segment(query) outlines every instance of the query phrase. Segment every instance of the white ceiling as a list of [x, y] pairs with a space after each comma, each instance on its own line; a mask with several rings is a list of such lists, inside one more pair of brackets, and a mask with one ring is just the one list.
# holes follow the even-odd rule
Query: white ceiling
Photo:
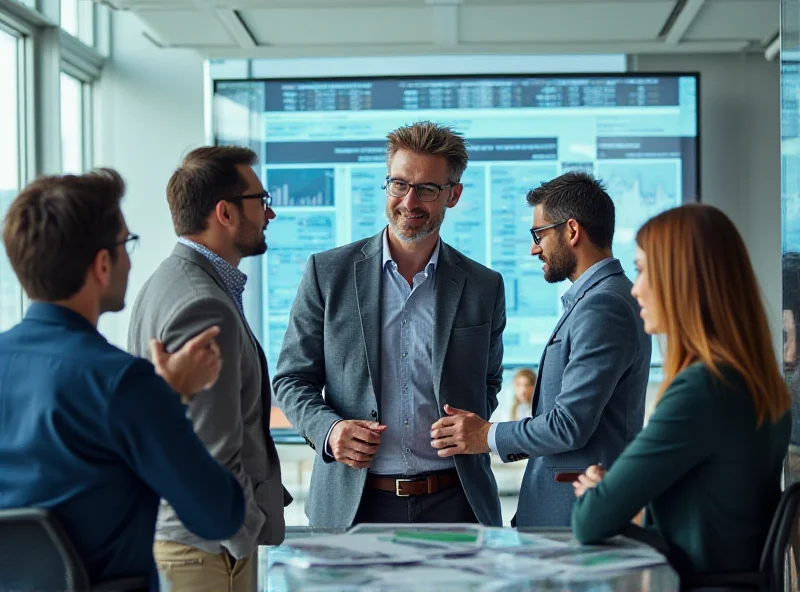
[[144, 22], [153, 41], [160, 46], [190, 48], [208, 57], [319, 57], [449, 54], [592, 53], [696, 53], [762, 51], [776, 38], [779, 25], [779, 0], [98, 0], [119, 9], [134, 11]]

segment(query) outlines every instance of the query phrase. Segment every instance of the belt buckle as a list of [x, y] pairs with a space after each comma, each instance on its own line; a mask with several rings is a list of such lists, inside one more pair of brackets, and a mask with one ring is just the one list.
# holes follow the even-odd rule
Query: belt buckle
[[396, 496], [401, 497], [408, 497], [412, 494], [401, 494], [400, 489], [401, 483], [408, 482], [413, 482], [417, 479], [410, 479], [406, 478], [404, 479], [395, 479], [395, 484]]

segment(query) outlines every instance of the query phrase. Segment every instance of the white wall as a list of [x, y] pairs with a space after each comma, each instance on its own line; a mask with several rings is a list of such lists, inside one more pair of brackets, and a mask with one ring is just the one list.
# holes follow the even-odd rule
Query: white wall
[[114, 344], [125, 347], [130, 308], [143, 283], [163, 259], [168, 256], [175, 242], [175, 237], [165, 195], [166, 184], [172, 172], [188, 150], [204, 143], [203, 60], [190, 50], [159, 49], [142, 36], [142, 25], [137, 17], [128, 12], [112, 11], [112, 59], [104, 71], [97, 93], [96, 118], [97, 125], [95, 165], [115, 167], [128, 183], [123, 209], [130, 230], [141, 235], [139, 249], [133, 254], [126, 310], [114, 315], [108, 314], [101, 318], [99, 330]]
[[664, 55], [635, 56], [631, 60], [632, 69], [640, 71], [700, 71], [701, 165], [701, 200], [721, 208], [738, 227], [748, 247], [765, 300], [776, 352], [782, 351], [781, 211], [780, 154], [780, 75], [778, 61], [767, 62], [762, 53], [750, 54]]

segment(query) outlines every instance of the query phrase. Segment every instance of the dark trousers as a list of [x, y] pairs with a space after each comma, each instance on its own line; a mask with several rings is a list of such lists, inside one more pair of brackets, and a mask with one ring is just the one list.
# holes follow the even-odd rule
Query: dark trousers
[[458, 485], [432, 494], [402, 497], [392, 493], [365, 487], [353, 524], [366, 523], [479, 523], [467, 499], [462, 487]]

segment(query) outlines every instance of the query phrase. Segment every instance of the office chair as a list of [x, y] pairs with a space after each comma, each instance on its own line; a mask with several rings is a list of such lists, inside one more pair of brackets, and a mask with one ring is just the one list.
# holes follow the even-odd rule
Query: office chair
[[63, 528], [49, 511], [35, 508], [0, 510], [0, 592], [138, 592], [148, 590], [148, 576], [123, 578], [91, 586], [83, 563]]
[[766, 581], [766, 590], [784, 590], [787, 583], [787, 556], [793, 552], [796, 566], [800, 552], [800, 482], [795, 482], [786, 488], [781, 498], [770, 528], [761, 561], [761, 571]]
[[[793, 550], [796, 563], [800, 549], [800, 481], [789, 486], [782, 494], [771, 523], [760, 560], [760, 568], [758, 572], [741, 572], [698, 574], [681, 574], [681, 591], [686, 592], [783, 592], [790, 581], [787, 577], [787, 554]], [[666, 541], [656, 533], [645, 530], [635, 525], [631, 525], [622, 533], [627, 537], [650, 546], [664, 555], [674, 567], [669, 547]]]

